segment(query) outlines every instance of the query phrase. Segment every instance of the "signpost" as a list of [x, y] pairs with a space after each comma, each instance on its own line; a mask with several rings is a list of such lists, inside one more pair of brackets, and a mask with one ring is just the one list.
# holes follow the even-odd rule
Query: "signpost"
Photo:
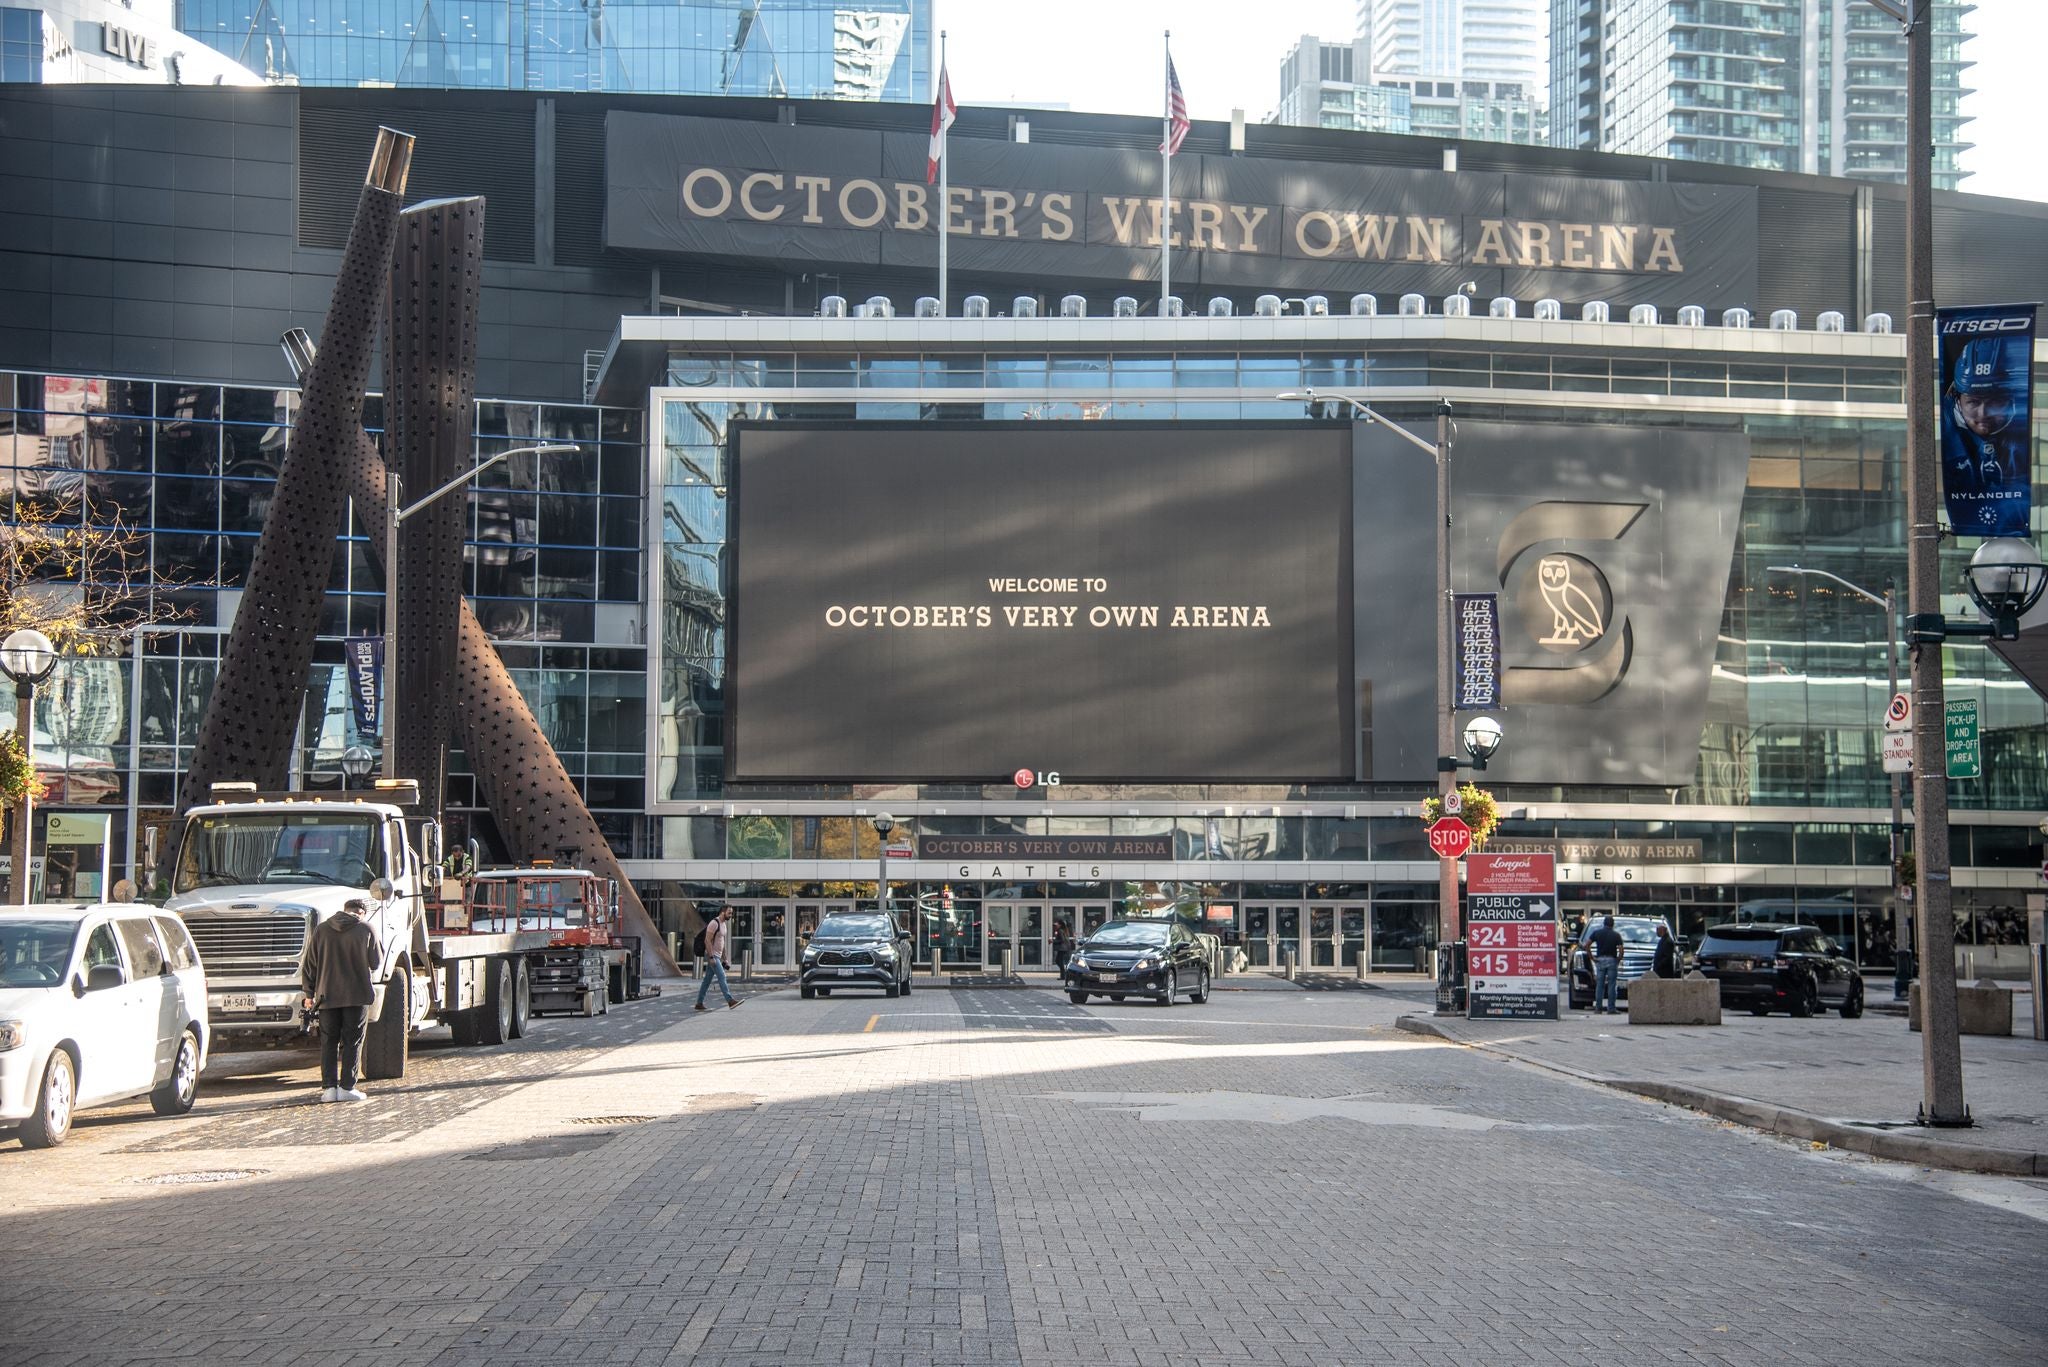
[[1428, 837], [1430, 848], [1437, 857], [1445, 859], [1462, 859], [1470, 850], [1472, 834], [1471, 829], [1459, 816], [1443, 816], [1428, 827]]
[[1558, 931], [1555, 858], [1551, 854], [1473, 854], [1468, 861], [1467, 902], [1468, 1018], [1558, 1019]]
[[1888, 731], [1883, 734], [1882, 757], [1882, 771], [1889, 773], [1911, 773], [1913, 737], [1910, 731]]
[[1945, 716], [1946, 766], [1948, 779], [1982, 777], [1978, 703], [1973, 699], [1947, 700]]

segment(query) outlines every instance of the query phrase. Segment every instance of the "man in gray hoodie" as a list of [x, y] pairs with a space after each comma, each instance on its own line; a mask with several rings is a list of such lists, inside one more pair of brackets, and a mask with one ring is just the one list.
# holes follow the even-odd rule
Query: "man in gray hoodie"
[[315, 927], [303, 955], [302, 984], [308, 1010], [318, 1009], [322, 1051], [322, 1102], [367, 1100], [357, 1086], [360, 1049], [365, 1029], [366, 1009], [374, 1000], [374, 976], [380, 953], [375, 934], [364, 918], [370, 907], [362, 899], [350, 899], [339, 913]]

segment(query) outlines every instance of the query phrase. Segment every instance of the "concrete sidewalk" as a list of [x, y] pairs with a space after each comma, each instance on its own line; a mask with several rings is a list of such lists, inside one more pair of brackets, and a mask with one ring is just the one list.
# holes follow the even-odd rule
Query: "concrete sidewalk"
[[2024, 1176], [2048, 1176], [2048, 1043], [2031, 1039], [2031, 998], [2016, 993], [2014, 1037], [1962, 1037], [1964, 1096], [1976, 1124], [1969, 1129], [1932, 1129], [1913, 1124], [1923, 1097], [1921, 1039], [1900, 1016], [1871, 1014], [1856, 1020], [1725, 1015], [1721, 1027], [1631, 1026], [1625, 1017], [1568, 1012], [1560, 1022], [1477, 1021], [1421, 1014], [1402, 1016], [1400, 1028], [1485, 1050], [1615, 1088], [1703, 1111], [1753, 1128], [1923, 1166]]

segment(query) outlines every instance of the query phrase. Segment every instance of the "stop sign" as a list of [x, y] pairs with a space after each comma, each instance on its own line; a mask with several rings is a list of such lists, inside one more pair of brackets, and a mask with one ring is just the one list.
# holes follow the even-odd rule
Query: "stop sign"
[[1471, 845], [1472, 829], [1461, 819], [1455, 816], [1444, 816], [1428, 826], [1428, 836], [1431, 849], [1440, 858], [1458, 859], [1468, 853]]

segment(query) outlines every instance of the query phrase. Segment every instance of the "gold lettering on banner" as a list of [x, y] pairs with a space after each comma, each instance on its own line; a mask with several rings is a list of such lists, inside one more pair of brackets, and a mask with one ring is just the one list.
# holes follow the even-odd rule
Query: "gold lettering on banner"
[[795, 187], [806, 194], [806, 208], [802, 220], [807, 224], [822, 224], [824, 220], [819, 211], [820, 192], [829, 192], [832, 180], [828, 177], [814, 176], [800, 176], [793, 178]]
[[1392, 256], [1398, 221], [1390, 216], [1346, 213], [1344, 219], [1355, 254], [1362, 259], [1386, 260]]
[[[887, 198], [880, 185], [869, 179], [854, 179], [846, 182], [839, 192], [838, 206], [841, 217], [852, 227], [864, 229], [874, 227], [887, 216]], [[863, 190], [873, 198], [873, 213], [857, 216], [852, 207], [853, 195]]]
[[[687, 175], [682, 186], [682, 198], [685, 208], [698, 217], [715, 218], [725, 213], [732, 203], [732, 185], [722, 173], [712, 168], [700, 168]], [[697, 186], [707, 181], [717, 186], [718, 198], [714, 204], [707, 205], [699, 203], [696, 194]]]
[[1064, 242], [1073, 239], [1074, 223], [1071, 214], [1072, 196], [1066, 193], [1051, 193], [1044, 196], [1041, 203], [1047, 222], [1041, 226], [1041, 239], [1048, 241]]
[[1193, 201], [1188, 205], [1191, 223], [1188, 240], [1190, 248], [1202, 249], [1206, 246], [1214, 250], [1227, 252], [1231, 249], [1222, 236], [1224, 206], [1212, 201]]
[[893, 225], [897, 231], [922, 231], [930, 223], [925, 187], [908, 182], [896, 182], [897, 194], [897, 215]]
[[1481, 219], [1477, 243], [1472, 253], [1471, 264], [1480, 265], [1510, 266], [1516, 263], [1509, 253], [1503, 234], [1503, 223], [1497, 219]]
[[[1674, 229], [1653, 226], [1652, 231], [1652, 247], [1644, 266], [1645, 271], [1665, 270], [1674, 273], [1682, 272], [1684, 268], [1680, 261], [1676, 247]], [[1660, 259], [1669, 262], [1664, 266], [1657, 265]]]
[[1162, 231], [1167, 232], [1167, 246], [1181, 246], [1179, 233], [1163, 222], [1164, 203], [1160, 200], [1149, 200], [1148, 205], [1152, 226], [1150, 237], [1147, 246], [1160, 246]]
[[1015, 224], [1016, 196], [1010, 192], [997, 190], [984, 191], [983, 235], [993, 237], [1016, 238], [1018, 234]]
[[1526, 268], [1548, 269], [1552, 264], [1550, 244], [1552, 232], [1548, 224], [1525, 221], [1518, 224], [1520, 243], [1517, 263]]
[[1255, 231], [1268, 215], [1268, 209], [1263, 206], [1252, 206], [1248, 212], [1246, 206], [1234, 205], [1229, 206], [1231, 214], [1238, 222], [1241, 231], [1240, 250], [1246, 252], [1256, 251]]
[[[1315, 210], [1302, 213], [1295, 223], [1295, 243], [1303, 254], [1315, 258], [1325, 258], [1335, 253], [1339, 241], [1337, 221], [1333, 215], [1325, 211]], [[1309, 242], [1308, 227], [1313, 222], [1321, 222], [1327, 235], [1324, 244], [1320, 249]]]
[[1112, 230], [1119, 244], [1129, 246], [1132, 242], [1132, 233], [1138, 210], [1145, 201], [1134, 197], [1104, 196], [1104, 203], [1110, 215]]
[[1636, 227], [1632, 225], [1600, 224], [1601, 270], [1634, 272]]
[[1409, 236], [1408, 261], [1445, 262], [1443, 238], [1447, 220], [1436, 217], [1426, 218], [1411, 215], [1406, 220]]
[[1590, 241], [1593, 231], [1593, 224], [1567, 223], [1561, 225], [1559, 230], [1562, 241], [1560, 264], [1567, 269], [1592, 269], [1595, 263], [1590, 253]]
[[741, 183], [739, 193], [742, 210], [750, 219], [763, 222], [774, 221], [784, 213], [786, 206], [777, 205], [771, 210], [764, 210], [753, 203], [753, 192], [757, 186], [763, 185], [778, 191], [783, 188], [784, 178], [778, 173], [757, 172], [747, 176]]
[[970, 211], [975, 192], [971, 187], [948, 187], [944, 231], [951, 235], [972, 234], [971, 221], [963, 216]]

